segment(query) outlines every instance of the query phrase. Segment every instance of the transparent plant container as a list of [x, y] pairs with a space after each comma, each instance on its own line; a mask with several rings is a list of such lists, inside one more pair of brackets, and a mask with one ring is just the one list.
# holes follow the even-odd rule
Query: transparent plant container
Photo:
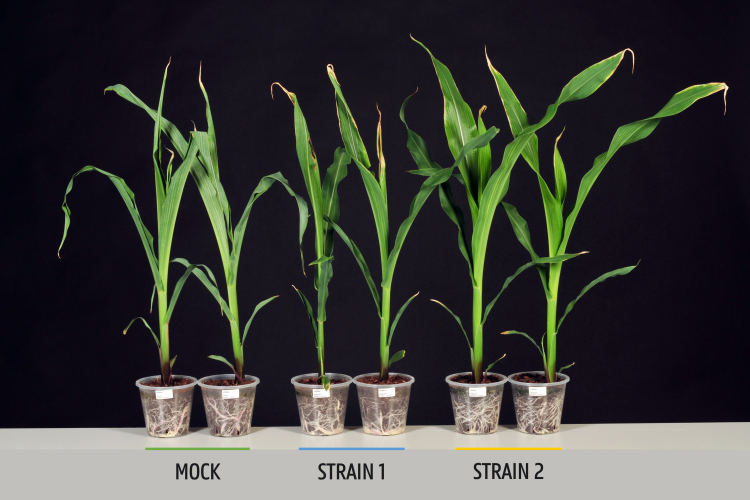
[[160, 375], [141, 378], [136, 381], [136, 386], [139, 388], [146, 427], [149, 434], [154, 437], [164, 438], [181, 437], [188, 433], [191, 414], [194, 388], [198, 381], [193, 377], [181, 375], [173, 375], [173, 379], [187, 379], [192, 382], [186, 385], [167, 387], [151, 387], [144, 384], [157, 379], [161, 379]]
[[530, 383], [514, 381], [514, 376], [521, 374], [545, 374], [541, 371], [526, 371], [511, 375], [509, 378], [512, 388], [518, 430], [524, 433], [541, 435], [555, 433], [559, 431], [561, 420], [566, 386], [570, 379], [567, 375], [557, 374], [558, 381], [553, 383]]
[[500, 377], [500, 381], [487, 384], [470, 384], [454, 382], [450, 379], [458, 375], [471, 375], [471, 372], [451, 374], [446, 378], [450, 391], [456, 428], [459, 433], [466, 434], [491, 434], [496, 432], [498, 426], [504, 386], [508, 379], [503, 375], [491, 372], [488, 374]]
[[203, 377], [197, 382], [201, 388], [209, 431], [212, 436], [225, 437], [236, 437], [250, 434], [256, 388], [259, 383], [259, 378], [245, 375], [244, 380], [253, 382], [248, 384], [233, 386], [216, 386], [205, 384], [209, 380], [232, 380], [236, 377], [233, 373]]
[[362, 383], [359, 379], [371, 376], [379, 377], [379, 373], [370, 373], [357, 376], [353, 381], [357, 388], [363, 426], [365, 433], [374, 435], [387, 436], [400, 434], [405, 431], [411, 387], [415, 380], [413, 376], [393, 372], [389, 375], [399, 375], [411, 379], [405, 383], [384, 385]]
[[299, 380], [312, 377], [318, 378], [318, 373], [298, 375], [290, 380], [295, 389], [302, 431], [309, 435], [324, 436], [335, 435], [343, 432], [349, 390], [352, 380], [351, 376], [332, 373], [325, 373], [330, 379], [342, 379], [346, 382], [331, 385], [328, 392], [324, 391], [324, 385], [315, 385], [301, 384]]

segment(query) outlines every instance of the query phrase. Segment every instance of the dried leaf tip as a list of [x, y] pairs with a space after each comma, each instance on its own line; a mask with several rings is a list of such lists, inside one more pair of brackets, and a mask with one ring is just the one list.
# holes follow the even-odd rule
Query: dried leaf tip
[[500, 335], [506, 335], [511, 331], [503, 331], [505, 332], [501, 332]]
[[591, 253], [588, 251], [583, 251], [581, 252], [580, 252], [576, 255], [581, 255]]
[[200, 61], [199, 66], [199, 79], [198, 77], [200, 87], [204, 90], [205, 90], [204, 86], [202, 83], [202, 78], [201, 80], [202, 74], [202, 61]]
[[483, 105], [480, 109], [478, 114], [480, 118], [482, 114], [487, 110], [487, 106], [485, 105]]
[[193, 123], [194, 127], [194, 131], [197, 132], [197, 127], [194, 121], [192, 120], [190, 121]]
[[727, 107], [727, 103], [726, 98], [728, 90], [728, 85], [727, 85], [724, 83], [722, 83], [722, 84], [724, 91], [724, 100], [725, 108], [724, 115], [726, 115]]
[[634, 72], [635, 57], [634, 53], [631, 49], [627, 48], [621, 52], [623, 52], [623, 58], [625, 52], [630, 52], [632, 56], [633, 60], [632, 63], [632, 67], [631, 74], [635, 73]]
[[335, 74], [334, 67], [332, 64], [328, 64], [327, 67], [327, 72], [328, 72], [330, 76], [332, 76], [336, 82], [336, 83], [340, 85], [337, 78]]
[[293, 98], [292, 97], [294, 94], [290, 92], [286, 89], [278, 82], [274, 82], [271, 86], [271, 93], [272, 99], [274, 98], [273, 91], [273, 89], [274, 85], [278, 85], [286, 94], [294, 105], [296, 104]]

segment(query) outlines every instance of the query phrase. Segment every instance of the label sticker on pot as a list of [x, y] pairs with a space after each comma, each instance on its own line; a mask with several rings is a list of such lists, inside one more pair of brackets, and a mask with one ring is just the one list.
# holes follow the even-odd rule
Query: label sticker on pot
[[323, 389], [313, 389], [313, 398], [329, 398], [330, 396], [330, 391], [331, 390], [327, 391]]
[[161, 390], [155, 391], [156, 400], [173, 399], [173, 393], [172, 389], [168, 389], [166, 390]]
[[546, 386], [542, 386], [544, 387], [529, 387], [529, 396], [545, 396], [547, 395]]
[[229, 390], [222, 390], [222, 399], [235, 399], [239, 398], [239, 389], [233, 389]]
[[378, 397], [382, 398], [385, 397], [395, 397], [395, 387], [392, 387], [388, 388], [379, 388], [378, 391]]
[[486, 387], [470, 387], [469, 390], [469, 396], [472, 397], [486, 397]]

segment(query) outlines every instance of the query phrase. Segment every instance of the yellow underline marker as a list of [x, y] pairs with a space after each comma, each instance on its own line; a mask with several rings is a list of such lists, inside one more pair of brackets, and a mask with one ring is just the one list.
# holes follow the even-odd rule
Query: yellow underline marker
[[560, 450], [563, 448], [559, 447], [474, 447], [470, 448], [466, 447], [459, 448], [455, 448], [455, 450], [462, 451], [480, 451], [503, 450], [531, 450], [537, 451]]

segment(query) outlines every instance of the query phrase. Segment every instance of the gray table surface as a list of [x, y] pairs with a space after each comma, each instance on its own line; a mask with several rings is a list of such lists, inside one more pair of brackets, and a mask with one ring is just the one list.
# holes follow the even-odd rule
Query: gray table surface
[[543, 436], [527, 435], [517, 431], [514, 426], [501, 426], [496, 434], [467, 436], [456, 433], [454, 426], [408, 426], [404, 434], [387, 437], [366, 435], [361, 428], [348, 428], [340, 435], [324, 437], [309, 436], [302, 433], [299, 427], [254, 427], [250, 435], [238, 438], [217, 438], [211, 436], [206, 428], [196, 428], [186, 436], [174, 439], [159, 439], [148, 436], [144, 428], [11, 429], [0, 429], [0, 450], [142, 450], [149, 447], [205, 448], [248, 447], [253, 450], [295, 450], [305, 447], [364, 447], [369, 448], [392, 447], [410, 450], [472, 448], [551, 448], [574, 449], [663, 449], [667, 450], [688, 449], [731, 449], [750, 450], [750, 422], [735, 423], [583, 424], [563, 424], [560, 433]]

